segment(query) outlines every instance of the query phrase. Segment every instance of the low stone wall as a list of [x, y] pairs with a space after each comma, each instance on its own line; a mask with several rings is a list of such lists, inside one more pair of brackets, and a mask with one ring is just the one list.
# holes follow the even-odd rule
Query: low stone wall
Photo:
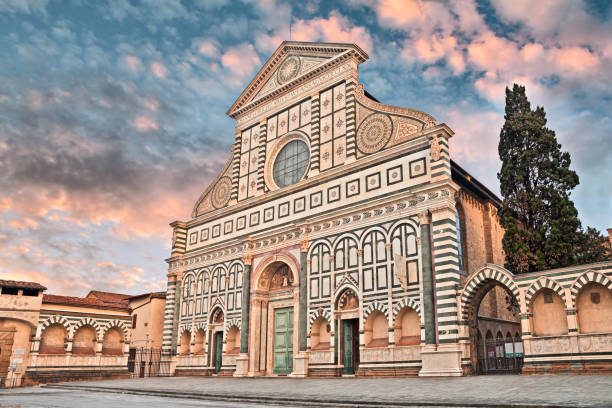
[[603, 333], [601, 334], [584, 334], [544, 337], [533, 337], [523, 339], [525, 351], [523, 374], [552, 373], [585, 374], [612, 374], [612, 333]]
[[39, 384], [62, 382], [81, 381], [106, 380], [113, 379], [127, 379], [131, 378], [131, 374], [127, 371], [127, 367], [117, 367], [111, 368], [109, 367], [102, 369], [98, 367], [85, 367], [77, 369], [67, 368], [62, 368], [38, 370], [28, 370], [23, 377], [21, 386], [31, 386]]

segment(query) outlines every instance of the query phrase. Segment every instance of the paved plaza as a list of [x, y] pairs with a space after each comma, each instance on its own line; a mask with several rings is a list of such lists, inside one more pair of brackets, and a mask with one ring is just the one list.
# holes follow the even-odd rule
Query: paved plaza
[[143, 407], [162, 407], [170, 404], [181, 407], [209, 406], [239, 407], [262, 406], [317, 406], [378, 407], [391, 406], [490, 407], [612, 407], [612, 376], [508, 376], [485, 376], [454, 378], [403, 378], [381, 379], [330, 378], [326, 379], [252, 378], [244, 379], [205, 377], [179, 377], [64, 383], [40, 387], [0, 390], [0, 407], [53, 407], [68, 406], [77, 401], [79, 406], [98, 407], [118, 406]]

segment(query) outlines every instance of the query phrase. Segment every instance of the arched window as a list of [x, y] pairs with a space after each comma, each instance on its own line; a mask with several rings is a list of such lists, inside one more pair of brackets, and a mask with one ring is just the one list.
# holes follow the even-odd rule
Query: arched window
[[191, 334], [189, 330], [184, 330], [182, 334], [180, 339], [180, 343], [179, 354], [182, 356], [189, 355], [191, 338]]
[[39, 352], [41, 354], [65, 354], [65, 349], [64, 345], [67, 338], [67, 332], [65, 328], [61, 324], [57, 323], [49, 326], [42, 332], [41, 337]]
[[95, 355], [97, 342], [97, 336], [94, 327], [89, 325], [84, 325], [77, 330], [74, 334], [72, 344], [72, 354], [87, 355]]
[[338, 243], [335, 248], [334, 257], [334, 266], [336, 271], [343, 270], [351, 268], [358, 268], [357, 242], [353, 238], [349, 237], [343, 237]]
[[592, 282], [584, 286], [579, 293], [577, 298], [576, 305], [579, 333], [608, 333], [612, 332], [612, 291], [600, 284]]
[[396, 322], [394, 330], [394, 336], [396, 345], [401, 346], [420, 345], [421, 339], [420, 319], [416, 311], [409, 307], [405, 307], [399, 311], [396, 317]]
[[123, 343], [124, 339], [123, 332], [120, 328], [116, 327], [112, 327], [106, 331], [103, 338], [102, 353], [104, 355], [123, 355]]
[[182, 295], [181, 316], [187, 316], [192, 315], [194, 311], [194, 306], [195, 284], [195, 279], [193, 274], [188, 274], [183, 280]]
[[326, 318], [320, 315], [315, 321], [312, 326], [310, 339], [311, 343], [311, 350], [330, 350], [331, 329], [330, 325]]
[[240, 354], [240, 331], [237, 326], [233, 325], [227, 332], [226, 345], [226, 350], [227, 350], [226, 354]]
[[372, 348], [377, 347], [388, 347], [388, 322], [385, 316], [382, 312], [375, 310], [368, 317], [365, 324], [364, 338], [366, 347]]
[[194, 339], [194, 354], [198, 355], [202, 355], [205, 354], [205, 334], [204, 329], [199, 329], [196, 333]]
[[561, 297], [555, 292], [548, 288], [544, 288], [535, 295], [531, 302], [531, 309], [533, 314], [532, 321], [532, 332], [534, 336], [551, 336], [564, 335], [568, 333], [568, 326], [565, 305]]
[[384, 234], [377, 230], [371, 230], [365, 237], [363, 241], [363, 264], [364, 286], [364, 291], [375, 289], [382, 289], [386, 288], [388, 284], [387, 279], [387, 257], [386, 242]]
[[398, 286], [401, 284], [406, 285], [419, 282], [418, 269], [418, 250], [416, 240], [416, 233], [412, 226], [408, 224], [400, 224], [391, 232], [391, 240], [393, 263], [393, 285]]
[[316, 299], [329, 297], [331, 294], [331, 269], [330, 250], [329, 246], [323, 243], [319, 243], [312, 249], [310, 257], [309, 282], [309, 295], [310, 299]]

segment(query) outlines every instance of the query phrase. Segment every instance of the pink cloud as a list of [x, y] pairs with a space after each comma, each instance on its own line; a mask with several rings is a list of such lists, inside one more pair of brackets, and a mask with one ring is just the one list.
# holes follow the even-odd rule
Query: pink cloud
[[137, 73], [142, 69], [142, 64], [141, 60], [137, 57], [132, 55], [129, 55], [124, 58], [125, 62], [128, 67], [132, 72]]
[[422, 2], [415, 0], [383, 0], [378, 3], [376, 10], [379, 21], [383, 24], [387, 24], [397, 28], [405, 27], [425, 20], [427, 14], [424, 6]]
[[161, 78], [165, 78], [165, 77], [167, 73], [167, 68], [160, 62], [154, 61], [156, 62], [151, 63], [151, 70], [156, 77]]
[[570, 75], [577, 74], [582, 74], [591, 71], [597, 67], [600, 62], [598, 56], [586, 49], [581, 47], [568, 47], [564, 48], [559, 48], [551, 50], [550, 55], [551, 59], [561, 68], [561, 70]]
[[240, 79], [242, 79], [252, 74], [255, 69], [261, 65], [261, 61], [252, 44], [243, 44], [238, 46], [230, 48], [222, 55], [221, 60], [222, 65], [229, 70]]
[[207, 40], [204, 41], [200, 42], [198, 46], [198, 50], [201, 54], [206, 56], [209, 57], [216, 57], [220, 54], [218, 48], [214, 42]]
[[355, 43], [361, 47], [367, 52], [371, 52], [372, 48], [372, 39], [370, 35], [364, 27], [354, 26], [348, 19], [337, 12], [332, 11], [327, 19], [323, 18], [317, 18], [310, 20], [297, 20], [294, 24], [292, 38], [297, 41], [315, 41], [334, 42]]
[[19, 219], [11, 220], [8, 224], [12, 227], [17, 229], [24, 230], [37, 229], [38, 227], [38, 223], [34, 220], [30, 218], [21, 218]]
[[159, 127], [158, 126], [157, 122], [152, 118], [145, 116], [140, 116], [135, 119], [134, 126], [140, 131], [150, 131], [155, 130]]

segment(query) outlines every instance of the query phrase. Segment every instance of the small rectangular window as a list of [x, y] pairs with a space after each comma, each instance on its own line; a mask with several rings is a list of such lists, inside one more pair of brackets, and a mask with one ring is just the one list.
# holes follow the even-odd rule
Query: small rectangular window
[[5, 295], [18, 295], [18, 288], [4, 287], [2, 289], [2, 294]]
[[132, 317], [132, 329], [135, 329], [136, 328], [137, 320], [137, 314], [134, 314]]

